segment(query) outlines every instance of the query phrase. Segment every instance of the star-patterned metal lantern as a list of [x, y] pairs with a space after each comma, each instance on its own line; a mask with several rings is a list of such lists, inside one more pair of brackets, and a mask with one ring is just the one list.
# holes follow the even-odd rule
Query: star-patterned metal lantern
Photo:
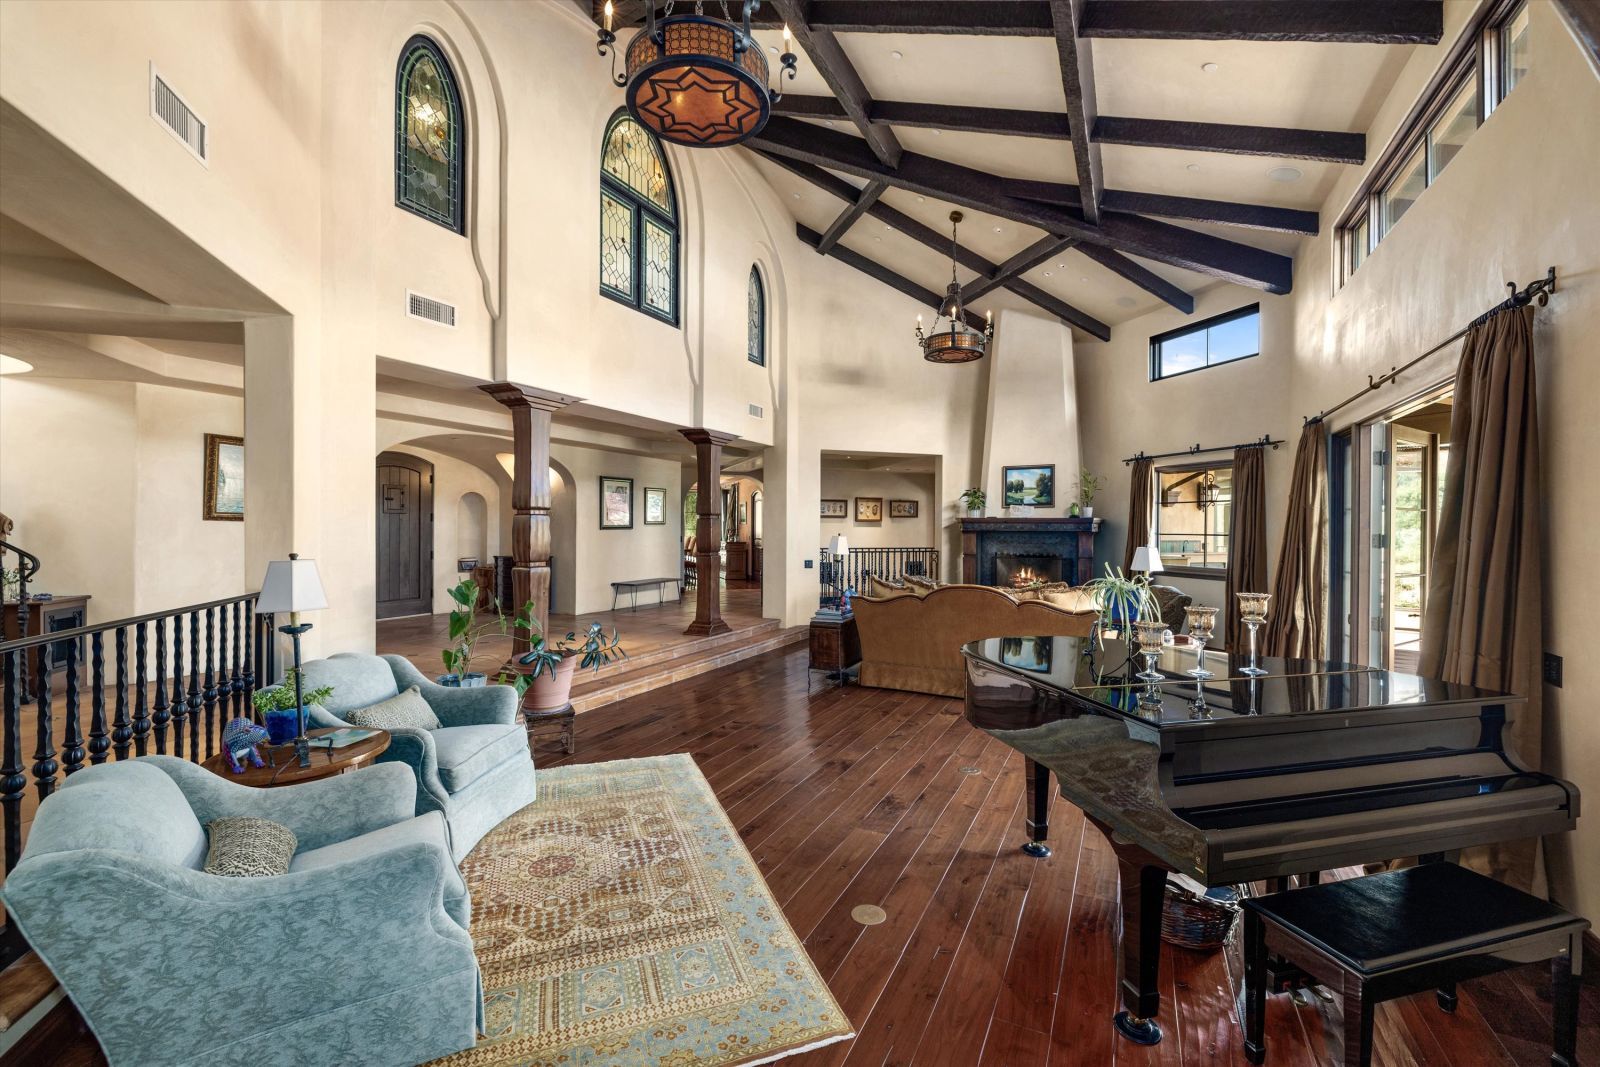
[[[646, 25], [626, 47], [626, 73], [618, 73], [614, 56], [612, 79], [626, 90], [626, 105], [635, 119], [665, 140], [690, 147], [724, 147], [739, 144], [762, 129], [782, 92], [768, 88], [769, 71], [766, 57], [751, 34], [751, 16], [760, 6], [760, 0], [743, 0], [742, 23], [735, 23], [724, 0], [721, 19], [704, 14], [704, 2], [695, 2], [693, 14], [673, 14], [674, 3], [666, 3], [664, 14], [658, 19], [654, 0], [646, 0]], [[613, 3], [607, 0], [597, 47], [603, 57], [615, 43]], [[790, 80], [796, 76], [797, 58], [791, 50], [791, 34], [785, 25], [783, 32], [785, 50], [779, 59]]]

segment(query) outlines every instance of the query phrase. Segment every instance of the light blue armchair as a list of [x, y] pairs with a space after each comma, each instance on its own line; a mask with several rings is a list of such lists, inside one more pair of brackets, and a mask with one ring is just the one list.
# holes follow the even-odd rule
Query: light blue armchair
[[[468, 929], [470, 905], [465, 886], [449, 854], [441, 815], [414, 816], [415, 780], [403, 766], [383, 766], [279, 790], [247, 788], [178, 758], [154, 756], [90, 767], [70, 777], [38, 809], [25, 850], [3, 888], [4, 901], [20, 930], [62, 983], [115, 1067], [334, 1064], [411, 1065], [472, 1046], [482, 1020], [481, 984]], [[298, 849], [286, 876], [241, 878], [205, 874], [206, 823], [227, 816], [255, 816], [286, 824], [298, 837]]]
[[391, 731], [391, 743], [379, 762], [404, 762], [414, 770], [418, 784], [416, 812], [440, 811], [449, 825], [452, 855], [458, 864], [484, 835], [511, 814], [536, 800], [535, 772], [524, 726], [517, 722], [518, 700], [515, 689], [504, 685], [462, 689], [440, 686], [428, 680], [406, 658], [343, 653], [303, 664], [305, 687], [333, 686], [333, 693], [325, 707], [310, 708], [312, 727], [334, 727], [348, 725], [340, 715], [395, 696], [400, 690], [416, 684], [443, 727], [433, 731], [405, 729]]

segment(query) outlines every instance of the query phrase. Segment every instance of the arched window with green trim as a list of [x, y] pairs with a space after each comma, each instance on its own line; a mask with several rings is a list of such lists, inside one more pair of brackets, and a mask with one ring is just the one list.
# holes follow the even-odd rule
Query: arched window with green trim
[[764, 287], [757, 267], [752, 265], [749, 275], [747, 290], [747, 352], [749, 361], [763, 367], [766, 363], [766, 324]]
[[678, 227], [672, 177], [658, 140], [622, 109], [609, 121], [603, 141], [600, 198], [600, 293], [672, 324], [678, 323]]
[[396, 78], [396, 205], [458, 233], [465, 233], [465, 188], [463, 177], [466, 137], [460, 93], [453, 71], [436, 43], [424, 35], [413, 36], [401, 52]]

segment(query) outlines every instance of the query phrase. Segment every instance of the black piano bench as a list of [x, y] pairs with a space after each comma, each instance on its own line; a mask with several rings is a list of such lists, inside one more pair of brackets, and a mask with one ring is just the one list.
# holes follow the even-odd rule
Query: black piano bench
[[1456, 983], [1532, 962], [1551, 960], [1553, 973], [1554, 1029], [1553, 1067], [1574, 1067], [1583, 934], [1590, 922], [1529, 895], [1451, 863], [1439, 862], [1245, 900], [1245, 1052], [1252, 1064], [1265, 1063], [1264, 1020], [1268, 957], [1275, 953], [1307, 973], [1343, 1000], [1345, 1067], [1370, 1067], [1375, 1004], [1434, 988], [1443, 1011], [1454, 1011]]

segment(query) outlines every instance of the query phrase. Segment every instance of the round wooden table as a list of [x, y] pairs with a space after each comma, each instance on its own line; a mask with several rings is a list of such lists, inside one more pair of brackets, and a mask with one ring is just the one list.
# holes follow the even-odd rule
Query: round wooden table
[[[297, 784], [321, 779], [348, 772], [371, 763], [390, 746], [390, 733], [380, 730], [373, 736], [343, 747], [329, 750], [313, 744], [310, 755], [311, 766], [302, 768], [296, 762], [293, 743], [274, 746], [262, 746], [261, 752], [268, 765], [259, 768], [250, 764], [246, 757], [243, 774], [234, 774], [228, 766], [226, 752], [220, 752], [205, 760], [201, 765], [228, 780], [246, 786], [267, 788]], [[307, 736], [312, 739], [332, 733], [337, 728], [321, 728], [308, 731]]]

